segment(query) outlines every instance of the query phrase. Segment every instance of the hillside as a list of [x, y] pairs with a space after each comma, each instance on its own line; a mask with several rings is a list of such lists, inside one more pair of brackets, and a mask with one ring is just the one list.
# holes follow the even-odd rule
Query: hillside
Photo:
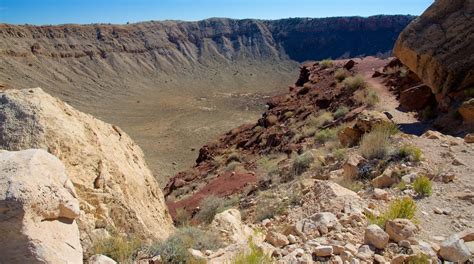
[[240, 124], [256, 119], [264, 108], [265, 98], [276, 93], [280, 93], [297, 74], [298, 62], [330, 57], [334, 58], [382, 53], [390, 51], [398, 34], [414, 17], [408, 16], [376, 16], [367, 18], [354, 17], [318, 19], [287, 19], [271, 21], [250, 20], [211, 19], [195, 22], [166, 21], [162, 22], [148, 22], [126, 25], [86, 25], [32, 26], [0, 25], [0, 85], [6, 88], [26, 88], [39, 86], [77, 108], [121, 127], [132, 136], [143, 149], [154, 175], [169, 176], [193, 164], [196, 153], [191, 149], [198, 149], [211, 138]]

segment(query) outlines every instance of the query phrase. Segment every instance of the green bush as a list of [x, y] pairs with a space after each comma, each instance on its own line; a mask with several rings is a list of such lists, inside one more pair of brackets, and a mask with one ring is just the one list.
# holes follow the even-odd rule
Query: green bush
[[344, 116], [349, 112], [349, 108], [345, 106], [342, 106], [340, 107], [335, 111], [333, 115], [335, 116], [333, 117], [337, 119]]
[[341, 82], [346, 78], [348, 77], [349, 73], [344, 69], [340, 68], [335, 71], [334, 76], [337, 81]]
[[254, 241], [249, 241], [249, 244], [250, 252], [243, 252], [239, 253], [232, 259], [231, 263], [234, 264], [269, 264], [273, 263], [271, 257], [265, 254], [262, 249], [258, 248], [253, 242]]
[[308, 169], [309, 169], [311, 164], [314, 160], [314, 159], [313, 155], [309, 152], [306, 152], [298, 156], [294, 159], [292, 169], [295, 175], [299, 175], [306, 171]]
[[367, 215], [368, 220], [372, 224], [377, 224], [384, 229], [386, 221], [395, 219], [400, 218], [412, 220], [414, 217], [417, 209], [415, 201], [409, 197], [400, 198], [393, 201], [389, 204], [388, 209], [380, 215], [376, 216], [372, 214]]
[[333, 67], [334, 64], [332, 60], [330, 59], [326, 59], [321, 61], [320, 60], [319, 65], [320, 65], [322, 69], [324, 69], [328, 68]]
[[201, 207], [199, 211], [196, 215], [196, 219], [201, 222], [207, 223], [211, 223], [215, 215], [226, 210], [236, 204], [236, 200], [234, 199], [230, 200], [228, 199], [218, 197], [213, 195], [209, 195], [204, 198], [201, 202], [199, 207]]
[[376, 158], [381, 159], [385, 157], [388, 153], [390, 143], [389, 141], [390, 135], [390, 131], [382, 127], [375, 127], [373, 130], [363, 135], [360, 145], [360, 151], [363, 156], [368, 159], [372, 159]]
[[377, 104], [380, 100], [378, 95], [376, 91], [372, 89], [366, 89], [364, 92], [364, 103], [369, 106], [371, 107]]
[[422, 153], [421, 149], [417, 148], [416, 146], [410, 145], [403, 145], [399, 150], [399, 155], [403, 158], [407, 158], [411, 161], [417, 162], [421, 160], [422, 158]]
[[353, 92], [360, 88], [364, 88], [366, 87], [366, 83], [362, 75], [358, 74], [357, 75], [345, 78], [343, 82], [342, 83], [344, 88], [348, 89]]
[[202, 230], [195, 227], [185, 227], [179, 229], [166, 240], [164, 242], [154, 245], [149, 248], [149, 253], [152, 255], [161, 255], [163, 263], [175, 264], [190, 263], [199, 263], [199, 260], [193, 258], [191, 254], [188, 252], [188, 248], [191, 248], [199, 250], [214, 250], [219, 248], [223, 245], [218, 236], [207, 231]]
[[344, 160], [347, 156], [347, 149], [343, 148], [338, 148], [333, 151], [333, 153], [334, 157], [338, 160]]
[[326, 141], [337, 139], [337, 135], [339, 131], [339, 129], [337, 128], [329, 128], [327, 129], [322, 129], [315, 133], [315, 138], [317, 142], [321, 143], [328, 142]]
[[129, 262], [133, 260], [133, 254], [137, 252], [140, 247], [142, 246], [141, 241], [137, 238], [129, 238], [118, 234], [113, 232], [110, 237], [99, 241], [95, 242], [92, 247], [92, 252], [95, 254], [100, 254], [108, 256], [116, 261], [121, 263], [125, 262]]
[[413, 184], [413, 188], [418, 195], [422, 197], [430, 196], [432, 193], [432, 184], [429, 178], [425, 176], [421, 176], [421, 177], [416, 178]]
[[430, 258], [428, 255], [421, 253], [417, 253], [419, 254], [409, 256], [408, 260], [408, 264], [430, 264], [431, 262]]
[[332, 113], [326, 111], [322, 111], [315, 117], [311, 117], [311, 118], [308, 123], [309, 123], [309, 125], [313, 127], [318, 128], [322, 126], [326, 125], [333, 121], [334, 118], [333, 117]]

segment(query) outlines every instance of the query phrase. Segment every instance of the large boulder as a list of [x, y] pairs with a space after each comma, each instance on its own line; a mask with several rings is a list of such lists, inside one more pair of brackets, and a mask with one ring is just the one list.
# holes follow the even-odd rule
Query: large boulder
[[16, 152], [0, 151], [0, 246], [1, 250], [0, 263], [82, 263], [83, 253], [80, 241], [79, 229], [75, 220], [80, 214], [79, 205], [73, 185], [66, 175], [65, 168], [59, 159], [43, 150], [31, 149]]
[[119, 128], [96, 119], [92, 116], [78, 111], [67, 104], [47, 94], [40, 88], [20, 90], [7, 90], [0, 93], [0, 148], [11, 150], [20, 150], [30, 148], [44, 149], [58, 157], [65, 164], [66, 171], [76, 190], [81, 210], [81, 215], [78, 220], [82, 243], [84, 250], [90, 247], [99, 232], [110, 228], [143, 238], [162, 239], [168, 236], [173, 229], [171, 218], [168, 213], [161, 190], [145, 162], [142, 150]]
[[424, 83], [430, 87], [438, 102], [445, 106], [449, 103], [448, 95], [453, 95], [466, 88], [471, 88], [474, 84], [474, 30], [474, 21], [472, 17], [474, 10], [474, 2], [470, 0], [437, 0], [419, 17], [411, 22], [400, 35], [394, 47], [394, 55], [399, 59], [422, 79]]

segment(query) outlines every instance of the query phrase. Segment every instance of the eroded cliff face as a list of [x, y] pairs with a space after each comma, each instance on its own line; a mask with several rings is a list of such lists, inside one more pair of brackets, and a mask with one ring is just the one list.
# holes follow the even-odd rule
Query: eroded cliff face
[[43, 149], [59, 158], [65, 166], [65, 170], [75, 188], [80, 205], [80, 214], [77, 218], [82, 244], [85, 251], [90, 248], [91, 244], [103, 238], [103, 234], [110, 230], [132, 234], [145, 239], [165, 239], [174, 228], [164, 202], [163, 195], [155, 179], [146, 164], [140, 147], [135, 144], [128, 135], [116, 126], [105, 123], [79, 111], [46, 93], [40, 88], [21, 90], [8, 90], [0, 93], [0, 119], [2, 123], [0, 127], [0, 148], [7, 150], [21, 150], [31, 148]]
[[453, 99], [465, 97], [467, 94], [463, 90], [474, 86], [474, 2], [470, 0], [438, 0], [419, 17], [412, 22], [400, 35], [394, 47], [394, 54], [423, 80], [431, 88], [442, 108], [446, 109]]

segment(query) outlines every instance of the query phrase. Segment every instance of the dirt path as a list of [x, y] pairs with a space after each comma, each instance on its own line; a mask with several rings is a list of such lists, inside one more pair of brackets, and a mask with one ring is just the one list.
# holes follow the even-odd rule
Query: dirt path
[[380, 78], [373, 78], [372, 76], [375, 70], [381, 70], [381, 68], [387, 64], [388, 60], [383, 60], [373, 57], [368, 57], [363, 59], [359, 59], [356, 68], [358, 72], [362, 75], [370, 87], [378, 93], [380, 100], [378, 104], [374, 107], [379, 111], [388, 113], [392, 116], [392, 120], [399, 125], [400, 129], [405, 133], [410, 134], [420, 135], [427, 129], [429, 124], [419, 121], [415, 116], [415, 112], [408, 112], [402, 111], [399, 107], [399, 103], [395, 95], [388, 90], [390, 89], [383, 84]]

